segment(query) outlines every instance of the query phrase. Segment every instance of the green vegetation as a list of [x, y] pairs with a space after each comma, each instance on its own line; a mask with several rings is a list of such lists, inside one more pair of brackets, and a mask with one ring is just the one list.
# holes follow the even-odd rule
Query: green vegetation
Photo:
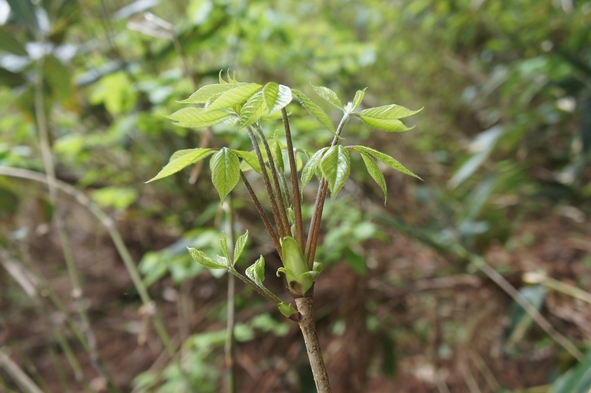
[[[314, 289], [315, 319], [333, 391], [573, 392], [589, 390], [589, 329], [591, 180], [590, 59], [591, 6], [588, 2], [527, 0], [513, 3], [480, 0], [326, 1], [322, 3], [188, 0], [175, 2], [143, 0], [0, 0], [0, 345], [0, 391], [83, 391], [240, 391], [315, 391], [297, 324], [281, 316], [297, 317], [289, 291], [300, 297]], [[406, 121], [415, 112], [387, 102], [425, 110]]]

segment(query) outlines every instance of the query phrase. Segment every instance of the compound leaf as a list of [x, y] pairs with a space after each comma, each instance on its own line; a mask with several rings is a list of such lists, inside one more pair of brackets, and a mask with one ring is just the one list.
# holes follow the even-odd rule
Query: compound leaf
[[328, 102], [339, 109], [343, 110], [343, 105], [342, 103], [335, 92], [328, 88], [323, 86], [316, 86], [312, 85], [312, 87], [316, 93]]
[[149, 183], [169, 176], [196, 162], [201, 160], [207, 157], [213, 153], [212, 149], [208, 148], [197, 148], [195, 149], [191, 149], [179, 150], [172, 155], [168, 164], [162, 168], [162, 170], [154, 177], [145, 183]]
[[345, 184], [346, 180], [350, 173], [350, 156], [348, 150], [341, 145], [337, 145], [330, 148], [324, 155], [321, 160], [320, 167], [324, 176], [328, 182], [328, 186], [331, 192], [332, 198], [334, 200], [336, 196]]
[[212, 181], [219, 195], [222, 202], [228, 194], [236, 185], [240, 178], [240, 164], [238, 156], [228, 148], [224, 147], [214, 155], [210, 161], [210, 166], [212, 174]]
[[312, 101], [306, 96], [298, 90], [292, 89], [292, 92], [308, 112], [313, 115], [316, 119], [330, 131], [334, 134], [336, 134], [335, 130], [334, 125], [330, 117], [316, 104]]
[[301, 181], [300, 179], [301, 187], [302, 191], [305, 186], [312, 178], [315, 173], [324, 154], [328, 148], [326, 147], [321, 149], [312, 155], [304, 166], [302, 170]]
[[390, 156], [386, 154], [365, 146], [355, 146], [352, 147], [355, 151], [367, 153], [368, 154], [394, 169], [406, 174], [414, 177], [420, 180], [423, 180], [419, 177], [406, 168], [399, 162]]
[[381, 188], [384, 194], [384, 204], [387, 200], [387, 189], [386, 182], [384, 176], [372, 157], [368, 154], [363, 152], [359, 152], [363, 160], [367, 170], [370, 175], [374, 180]]
[[175, 124], [182, 127], [186, 127], [201, 128], [217, 124], [225, 120], [231, 116], [228, 113], [220, 110], [216, 111], [205, 111], [204, 109], [195, 107], [188, 107], [179, 110], [167, 117], [176, 122]]
[[240, 105], [246, 101], [253, 95], [263, 88], [261, 85], [254, 83], [242, 83], [223, 93], [213, 102], [207, 107], [206, 111], [211, 111], [231, 109], [236, 105]]

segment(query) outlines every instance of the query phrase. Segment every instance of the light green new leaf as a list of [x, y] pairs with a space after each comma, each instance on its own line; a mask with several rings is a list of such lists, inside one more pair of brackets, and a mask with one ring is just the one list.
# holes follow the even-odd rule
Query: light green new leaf
[[238, 150], [231, 150], [243, 159], [246, 164], [251, 168], [257, 172], [257, 173], [262, 174], [262, 173], [258, 159], [255, 153], [254, 152]]
[[207, 157], [213, 153], [212, 149], [208, 148], [198, 148], [194, 149], [188, 149], [177, 151], [172, 155], [168, 164], [154, 177], [145, 183], [152, 182], [156, 180], [164, 178], [178, 172], [188, 166]]
[[365, 89], [357, 91], [354, 98], [353, 103], [352, 111], [355, 111], [359, 106], [363, 100], [366, 88]]
[[235, 88], [238, 84], [229, 84], [225, 82], [222, 84], [213, 84], [204, 86], [200, 88], [195, 92], [188, 98], [184, 100], [178, 102], [182, 103], [191, 104], [204, 104], [214, 95], [223, 93], [231, 89]]
[[279, 140], [275, 136], [269, 143], [272, 156], [274, 162], [277, 170], [281, 173], [285, 170], [285, 168], [282, 151], [283, 146]]
[[408, 127], [404, 125], [401, 121], [394, 119], [379, 119], [368, 117], [361, 115], [358, 116], [363, 122], [372, 127], [380, 130], [392, 132], [401, 132], [410, 130], [413, 127]]
[[328, 182], [328, 186], [333, 200], [344, 185], [350, 173], [350, 158], [349, 151], [341, 145], [337, 145], [330, 148], [324, 155], [321, 160], [320, 167], [324, 176]]
[[404, 118], [415, 114], [421, 111], [424, 108], [414, 111], [398, 105], [392, 104], [391, 105], [387, 105], [373, 108], [369, 108], [364, 110], [359, 113], [359, 115], [369, 118], [388, 120]]
[[204, 109], [195, 107], [188, 107], [179, 110], [167, 117], [177, 123], [174, 124], [183, 127], [201, 128], [217, 124], [229, 118], [230, 116], [227, 112], [219, 110], [217, 111], [205, 111]]
[[249, 267], [245, 270], [247, 277], [257, 284], [259, 287], [264, 288], [263, 282], [265, 278], [264, 271], [265, 273], [265, 258], [261, 255], [254, 264]]
[[228, 109], [233, 109], [235, 105], [240, 105], [249, 99], [253, 95], [263, 88], [261, 85], [254, 83], [242, 83], [225, 92], [210, 105], [207, 107], [206, 111], [214, 111]]
[[328, 88], [323, 86], [316, 86], [312, 85], [312, 87], [317, 94], [337, 108], [343, 110], [343, 106], [342, 103], [335, 92]]
[[313, 115], [316, 119], [330, 131], [336, 135], [334, 125], [331, 119], [318, 105], [313, 102], [306, 96], [298, 90], [292, 89], [292, 92], [309, 113]]
[[211, 269], [227, 269], [227, 265], [221, 260], [215, 260], [209, 257], [201, 251], [191, 247], [187, 247], [188, 250], [191, 256], [195, 261], [204, 266]]
[[259, 91], [250, 97], [247, 101], [242, 107], [240, 111], [240, 117], [239, 124], [237, 129], [241, 129], [251, 125], [260, 119], [260, 118], [264, 113], [264, 101], [263, 92]]
[[227, 260], [230, 260], [230, 256], [227, 241], [227, 237], [225, 233], [223, 232], [221, 233], [220, 242], [220, 247], [223, 254]]
[[363, 152], [359, 152], [363, 160], [367, 170], [370, 175], [374, 180], [381, 188], [384, 194], [384, 204], [386, 204], [387, 198], [387, 189], [386, 182], [384, 176], [372, 157], [368, 154]]
[[392, 168], [406, 174], [414, 177], [420, 180], [424, 180], [419, 177], [406, 168], [399, 162], [390, 156], [386, 154], [365, 146], [353, 146], [352, 148], [356, 151], [366, 153], [381, 161]]
[[283, 108], [289, 104], [293, 99], [291, 90], [289, 87], [275, 83], [276, 82], [268, 82], [263, 89], [263, 92], [266, 105], [268, 109], [268, 113], [271, 114]]
[[315, 173], [322, 158], [328, 147], [326, 147], [321, 149], [312, 155], [302, 169], [302, 173], [300, 183], [300, 187], [303, 191], [303, 189], [307, 183], [311, 180]]
[[224, 147], [214, 155], [210, 161], [210, 166], [212, 174], [212, 181], [219, 195], [222, 202], [228, 194], [236, 185], [240, 178], [240, 164], [238, 156], [228, 148]]
[[248, 240], [248, 236], [249, 234], [248, 229], [243, 235], [239, 236], [237, 240], [235, 245], [234, 252], [233, 265], [237, 262], [245, 247]]

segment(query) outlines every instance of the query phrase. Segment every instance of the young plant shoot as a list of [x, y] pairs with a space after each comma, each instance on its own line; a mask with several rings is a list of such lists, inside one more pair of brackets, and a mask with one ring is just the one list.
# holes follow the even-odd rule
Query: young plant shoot
[[[341, 111], [343, 115], [336, 128], [330, 116], [319, 106], [300, 91], [270, 81], [265, 85], [239, 82], [228, 74], [227, 82], [220, 75], [219, 83], [203, 86], [181, 103], [190, 105], [168, 116], [179, 126], [199, 129], [221, 123], [232, 124], [238, 132], [246, 132], [252, 143], [252, 151], [235, 150], [227, 147], [186, 149], [175, 152], [168, 163], [150, 182], [167, 177], [210, 156], [212, 182], [222, 202], [241, 180], [244, 184], [284, 266], [277, 270], [278, 277], [283, 272], [287, 287], [295, 301], [295, 306], [284, 302], [264, 285], [265, 260], [262, 256], [242, 274], [234, 268], [247, 243], [248, 231], [238, 238], [232, 254], [228, 252], [226, 235], [222, 233], [220, 242], [223, 255], [211, 257], [196, 249], [189, 247], [189, 253], [196, 262], [210, 269], [223, 269], [239, 279], [276, 305], [283, 316], [298, 322], [303, 334], [318, 391], [324, 393], [331, 391], [312, 316], [312, 302], [315, 278], [322, 272], [322, 264], [315, 261], [324, 204], [329, 190], [333, 200], [343, 187], [350, 173], [350, 153], [359, 153], [369, 174], [383, 191], [385, 199], [387, 194], [386, 181], [375, 160], [377, 160], [398, 171], [420, 179], [391, 156], [366, 146], [341, 144], [344, 127], [351, 118], [356, 118], [375, 129], [391, 132], [400, 132], [410, 130], [399, 119], [419, 113], [394, 104], [359, 110], [366, 90], [357, 91], [352, 102], [343, 105], [335, 92], [326, 87], [313, 86], [313, 90], [323, 99]], [[298, 172], [296, 153], [292, 138], [287, 107], [295, 98], [333, 137], [331, 144], [313, 152], [305, 152], [309, 160]], [[303, 189], [315, 175], [319, 180], [313, 214], [306, 230], [302, 216], [302, 203]], [[270, 205], [271, 218], [267, 214], [244, 171], [253, 169], [262, 179]], [[263, 122], [275, 122], [282, 119], [286, 145], [282, 144], [276, 137], [270, 138], [263, 128]], [[286, 182], [282, 150], [287, 152], [290, 182]]]

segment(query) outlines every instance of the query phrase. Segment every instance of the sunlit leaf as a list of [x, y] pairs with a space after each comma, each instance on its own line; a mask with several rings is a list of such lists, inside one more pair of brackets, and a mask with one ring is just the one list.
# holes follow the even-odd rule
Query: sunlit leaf
[[264, 97], [269, 114], [273, 113], [283, 108], [289, 104], [293, 99], [291, 90], [289, 87], [275, 83], [276, 82], [270, 82], [265, 85], [263, 91]]
[[226, 109], [232, 109], [236, 105], [242, 104], [246, 101], [253, 95], [263, 88], [261, 85], [254, 83], [242, 83], [225, 92], [208, 107], [205, 111], [214, 111]]
[[388, 120], [404, 118], [415, 114], [421, 111], [422, 108], [416, 111], [410, 110], [402, 106], [391, 104], [392, 105], [387, 105], [373, 108], [369, 108], [364, 110], [359, 113], [362, 116], [369, 118]]
[[255, 153], [254, 152], [238, 150], [231, 150], [243, 159], [249, 167], [256, 171], [257, 173], [262, 174], [262, 173], [258, 159]]
[[264, 105], [264, 101], [263, 92], [259, 91], [250, 97], [242, 107], [240, 111], [240, 117], [239, 124], [237, 129], [241, 129], [251, 125], [257, 121], [263, 114]]
[[149, 183], [169, 176], [198, 161], [202, 160], [212, 154], [214, 151], [209, 148], [197, 148], [195, 149], [189, 149], [177, 151], [172, 155], [168, 164], [154, 177], [145, 183]]
[[191, 247], [187, 247], [188, 250], [191, 256], [195, 261], [204, 266], [211, 269], [227, 269], [227, 265], [223, 263], [223, 261], [218, 259], [218, 260], [210, 258], [206, 254], [201, 251]]
[[312, 85], [312, 87], [317, 94], [337, 108], [343, 110], [343, 106], [340, 100], [335, 92], [328, 88], [323, 86], [316, 86]]
[[254, 264], [249, 267], [245, 270], [246, 275], [254, 282], [260, 287], [264, 287], [263, 282], [265, 278], [265, 258], [261, 255]]
[[235, 246], [234, 251], [233, 265], [237, 262], [241, 255], [245, 247], [248, 240], [248, 238], [249, 232], [247, 231], [242, 235], [237, 238]]
[[214, 155], [210, 161], [210, 166], [212, 174], [212, 181], [219, 195], [222, 202], [228, 194], [236, 185], [240, 178], [240, 164], [238, 156], [228, 148], [224, 147]]
[[410, 130], [413, 127], [408, 127], [404, 125], [401, 121], [394, 119], [379, 119], [368, 117], [361, 115], [358, 116], [363, 122], [372, 127], [380, 130], [394, 132], [401, 132]]
[[381, 161], [392, 168], [406, 174], [414, 177], [418, 179], [423, 180], [421, 178], [410, 171], [406, 168], [399, 162], [390, 156], [386, 154], [365, 146], [352, 146], [351, 148], [356, 151], [366, 153]]
[[201, 128], [217, 124], [229, 118], [230, 116], [227, 112], [219, 110], [220, 111], [205, 111], [204, 109], [195, 107], [188, 107], [180, 110], [167, 117], [177, 123], [174, 124], [183, 127]]
[[311, 156], [307, 162], [304, 166], [302, 170], [301, 181], [300, 179], [301, 187], [302, 191], [305, 186], [312, 178], [316, 172], [323, 155], [328, 148], [326, 147], [321, 149]]
[[204, 104], [214, 95], [223, 93], [236, 87], [238, 84], [230, 84], [224, 82], [224, 84], [216, 84], [206, 85], [200, 88], [195, 92], [188, 98], [178, 102], [189, 104]]
[[352, 111], [356, 110], [359, 106], [363, 100], [366, 88], [365, 89], [357, 91], [354, 98], [353, 103]]
[[334, 125], [331, 119], [318, 105], [313, 102], [306, 96], [298, 90], [292, 89], [292, 92], [309, 113], [313, 115], [316, 119], [330, 131], [334, 134], [336, 134], [335, 130]]
[[330, 148], [323, 156], [320, 165], [321, 169], [324, 176], [328, 182], [328, 186], [331, 192], [331, 195], [333, 200], [344, 185], [350, 173], [350, 156], [348, 150], [341, 145], [337, 145]]
[[370, 175], [375, 182], [379, 185], [382, 190], [384, 194], [384, 204], [387, 200], [387, 189], [386, 182], [384, 176], [372, 157], [368, 154], [363, 152], [359, 152], [363, 160], [367, 170]]

